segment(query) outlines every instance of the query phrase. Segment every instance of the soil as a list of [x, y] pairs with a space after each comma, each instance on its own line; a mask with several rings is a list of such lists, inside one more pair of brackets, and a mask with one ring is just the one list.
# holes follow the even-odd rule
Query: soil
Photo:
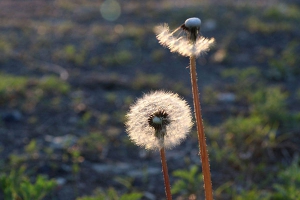
[[[183, 1], [117, 1], [121, 10], [120, 16], [109, 22], [99, 10], [104, 1], [82, 0], [71, 1], [61, 0], [1, 0], [0, 7], [0, 73], [20, 77], [24, 77], [28, 80], [24, 91], [14, 93], [4, 93], [9, 96], [0, 101], [0, 114], [2, 118], [0, 125], [1, 170], [6, 172], [25, 164], [29, 175], [34, 178], [39, 174], [43, 174], [58, 181], [60, 185], [44, 199], [72, 200], [82, 196], [92, 195], [96, 189], [104, 190], [113, 187], [120, 193], [135, 191], [144, 191], [144, 199], [165, 199], [159, 152], [144, 151], [130, 142], [124, 128], [125, 115], [131, 103], [137, 98], [150, 91], [163, 89], [177, 92], [192, 105], [189, 74], [189, 60], [159, 45], [152, 28], [159, 24], [168, 23], [172, 30], [179, 26], [189, 17], [199, 16], [202, 20], [201, 35], [216, 38], [216, 44], [211, 51], [197, 59], [197, 69], [200, 94], [204, 93], [207, 86], [213, 87], [221, 93], [226, 92], [225, 79], [221, 76], [222, 70], [237, 67], [241, 69], [254, 66], [260, 69], [265, 76], [267, 85], [280, 85], [290, 94], [287, 104], [290, 112], [300, 112], [299, 100], [297, 96], [300, 86], [299, 74], [282, 79], [268, 77], [270, 70], [267, 54], [268, 50], [273, 52], [272, 56], [278, 58], [289, 42], [300, 40], [300, 28], [295, 26], [288, 30], [269, 32], [261, 32], [248, 27], [246, 21], [280, 2], [283, 7], [289, 5], [300, 6], [299, 1], [260, 1], [255, 5], [250, 5], [245, 1], [227, 1], [223, 3]], [[166, 152], [168, 165], [170, 174], [179, 169], [188, 169], [193, 165], [200, 165], [195, 128], [189, 136], [180, 146]], [[209, 104], [201, 97], [204, 122], [212, 126], [218, 126], [230, 116], [234, 116], [247, 112], [248, 107], [241, 102], [231, 102], [221, 101], [217, 104]], [[229, 165], [223, 166], [212, 160], [211, 164], [213, 185], [214, 189], [238, 176], [239, 170]], [[295, 153], [299, 151], [299, 130], [290, 130], [296, 137], [287, 141], [282, 147], [278, 147], [278, 163], [290, 163]], [[49, 76], [53, 76], [63, 82], [51, 89], [41, 86], [40, 91], [37, 85]], [[59, 92], [63, 83], [69, 85], [67, 92]], [[28, 150], [28, 146], [32, 141], [36, 142], [34, 150]], [[300, 21], [291, 18], [290, 24], [294, 25]], [[291, 144], [296, 148], [286, 148], [285, 144]], [[283, 156], [282, 149], [287, 150], [288, 156]], [[177, 179], [170, 175], [172, 184]], [[131, 186], [120, 183], [120, 178]], [[0, 190], [0, 200], [4, 193]], [[229, 199], [224, 196], [219, 199]], [[94, 133], [93, 137], [87, 137]]]

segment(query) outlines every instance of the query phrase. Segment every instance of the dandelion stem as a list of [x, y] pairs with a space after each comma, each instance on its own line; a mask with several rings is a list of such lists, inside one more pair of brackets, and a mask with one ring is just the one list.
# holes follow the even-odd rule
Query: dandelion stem
[[168, 170], [165, 154], [165, 150], [163, 146], [160, 150], [160, 153], [162, 165], [162, 170], [164, 179], [165, 189], [167, 200], [172, 200], [171, 192], [171, 188], [168, 174]]
[[202, 169], [204, 181], [204, 185], [205, 193], [206, 200], [213, 200], [213, 194], [212, 187], [210, 170], [208, 154], [206, 146], [206, 144], [204, 132], [204, 128], [202, 119], [201, 108], [199, 97], [198, 87], [197, 82], [196, 65], [196, 61], [195, 56], [190, 56], [190, 69], [191, 79], [192, 89], [194, 104], [195, 114], [197, 129], [199, 145], [200, 157], [202, 164]]

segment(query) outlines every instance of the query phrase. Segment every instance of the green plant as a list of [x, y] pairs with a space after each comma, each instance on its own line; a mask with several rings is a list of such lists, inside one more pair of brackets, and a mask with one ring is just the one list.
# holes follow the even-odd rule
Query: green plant
[[9, 155], [9, 165], [14, 167], [18, 167], [27, 161], [28, 157], [24, 154], [15, 154], [13, 153]]
[[0, 74], [0, 94], [5, 94], [9, 92], [13, 92], [24, 91], [24, 90], [27, 86], [29, 80], [27, 77], [21, 76], [17, 76], [1, 73]]
[[76, 200], [138, 200], [142, 198], [143, 194], [139, 192], [133, 192], [120, 195], [117, 192], [114, 188], [110, 188], [106, 191], [96, 191], [96, 192], [95, 196], [89, 196], [77, 198]]
[[118, 49], [116, 52], [107, 54], [102, 58], [103, 63], [108, 66], [121, 65], [127, 64], [134, 60], [134, 54], [131, 52], [127, 50]]
[[77, 65], [82, 65], [84, 63], [86, 56], [86, 51], [83, 49], [82, 48], [79, 52], [74, 45], [66, 45], [64, 48], [64, 55], [65, 57], [68, 61], [73, 63]]
[[240, 194], [235, 194], [233, 198], [231, 199], [236, 200], [270, 200], [271, 198], [271, 193], [267, 191], [262, 191], [255, 189], [251, 189], [253, 190], [244, 190], [239, 193]]
[[220, 127], [212, 128], [208, 128], [209, 137], [213, 140], [211, 149], [212, 155], [218, 162], [224, 163], [225, 160], [231, 165], [238, 169], [245, 170], [251, 161], [258, 156], [261, 158], [263, 157], [262, 152], [276, 145], [276, 127], [270, 125], [264, 122], [260, 116], [251, 116], [247, 117], [240, 116], [236, 117], [231, 117], [224, 122]]
[[247, 148], [251, 146], [259, 146], [264, 147], [264, 145], [271, 145], [275, 137], [275, 132], [274, 128], [264, 123], [261, 117], [257, 116], [251, 116], [247, 117], [234, 117], [230, 118], [224, 122], [223, 127], [225, 131], [225, 143], [228, 147], [234, 145], [237, 150], [242, 152], [242, 149]]
[[[0, 104], [4, 103], [8, 103], [10, 105], [23, 105], [19, 107], [26, 109], [33, 109], [40, 101], [45, 95], [50, 94], [67, 94], [70, 90], [70, 85], [64, 81], [54, 76], [47, 76], [40, 79], [26, 77], [24, 76], [17, 76], [1, 73], [0, 74]], [[60, 104], [60, 98], [53, 98], [51, 103], [55, 106]]]
[[32, 154], [36, 153], [38, 149], [37, 145], [37, 141], [34, 139], [33, 139], [27, 144], [29, 145], [26, 145], [24, 149], [25, 149], [26, 153], [31, 154]]
[[82, 158], [81, 153], [78, 147], [77, 146], [73, 146], [73, 147], [68, 148], [68, 153], [70, 154], [72, 162], [72, 172], [76, 180], [77, 178], [77, 176], [80, 170], [80, 165], [79, 165], [83, 160], [83, 156]]
[[300, 171], [299, 160], [300, 159], [296, 158], [289, 167], [282, 171], [278, 174], [279, 183], [277, 183], [273, 184], [273, 188], [275, 189], [275, 193], [272, 195], [272, 199], [277, 200], [295, 200], [299, 199], [300, 195], [300, 189], [299, 191], [300, 183]]
[[239, 87], [244, 87], [249, 88], [249, 83], [254, 83], [261, 78], [261, 73], [257, 67], [253, 66], [242, 69], [238, 68], [234, 68], [226, 69], [221, 72], [221, 76], [224, 78], [230, 78], [234, 79], [235, 83], [240, 84], [238, 85], [242, 84], [243, 85]]
[[57, 183], [53, 180], [48, 180], [46, 177], [39, 175], [36, 178], [35, 183], [31, 183], [29, 179], [30, 178], [25, 175], [25, 169], [27, 169], [23, 166], [17, 170], [12, 170], [8, 175], [6, 174], [2, 174], [0, 178], [0, 186], [3, 191], [5, 200], [41, 200], [48, 194], [53, 190]]
[[98, 116], [98, 120], [99, 124], [103, 126], [103, 125], [107, 124], [110, 118], [110, 115], [106, 113], [102, 113]]
[[114, 54], [114, 57], [117, 63], [121, 65], [127, 64], [131, 62], [134, 58], [133, 52], [132, 54], [130, 51], [126, 50], [120, 50]]
[[108, 140], [103, 133], [99, 132], [92, 132], [80, 138], [79, 139], [77, 142], [80, 152], [83, 156], [87, 158], [90, 157], [101, 157], [101, 155], [106, 147], [108, 143]]
[[70, 85], [64, 81], [58, 78], [59, 77], [52, 76], [48, 76], [39, 80], [37, 87], [45, 91], [46, 92], [58, 93], [65, 94], [69, 92], [70, 90]]
[[284, 21], [289, 21], [294, 20], [299, 21], [300, 17], [300, 10], [299, 6], [295, 5], [284, 5], [278, 4], [280, 5], [275, 5], [267, 9], [263, 12], [263, 17], [269, 20]]
[[248, 30], [253, 33], [262, 33], [266, 35], [278, 32], [282, 32], [284, 31], [288, 32], [294, 29], [291, 23], [283, 22], [279, 21], [271, 22], [267, 22], [263, 21], [257, 17], [252, 16], [246, 21], [246, 25]]
[[200, 196], [201, 190], [199, 190], [199, 185], [202, 185], [203, 183], [202, 177], [202, 173], [199, 173], [198, 170], [198, 166], [194, 165], [192, 166], [191, 166], [190, 170], [177, 170], [172, 173], [173, 176], [181, 179], [178, 180], [174, 182], [176, 183], [173, 184], [172, 191], [173, 194], [179, 194], [185, 196], [183, 197], [187, 197], [191, 195], [195, 195], [198, 197]]
[[236, 187], [235, 188], [232, 182], [227, 182], [217, 188], [216, 191], [216, 196], [220, 198], [220, 199], [224, 199], [221, 197], [224, 196], [229, 197], [225, 199], [240, 200], [271, 200], [272, 192], [267, 190], [259, 190], [257, 185], [255, 185], [248, 189], [241, 188], [240, 184]]
[[245, 102], [245, 101], [248, 102], [252, 95], [252, 92], [258, 88], [262, 87], [263, 83], [262, 79], [262, 75], [260, 71], [257, 67], [252, 66], [244, 69], [236, 68], [226, 69], [222, 71], [221, 76], [224, 78], [228, 79], [229, 84], [226, 86], [228, 90], [234, 92], [236, 95], [238, 100]]
[[89, 123], [93, 116], [93, 113], [89, 110], [85, 111], [81, 116], [80, 121], [79, 119], [78, 124], [79, 127], [83, 127], [87, 125]]
[[274, 58], [270, 59], [269, 64], [270, 68], [269, 77], [276, 80], [287, 80], [294, 79], [296, 75], [300, 74], [299, 65], [300, 60], [298, 54], [298, 50], [300, 47], [300, 43], [296, 41], [291, 41], [284, 49], [280, 54], [279, 57]]
[[281, 88], [277, 87], [270, 87], [266, 88], [261, 88], [257, 90], [252, 94], [250, 98], [251, 108], [251, 113], [256, 116], [259, 116], [265, 123], [274, 124], [281, 122], [286, 121], [286, 120], [288, 113], [286, 105], [286, 101], [288, 96], [286, 92], [282, 92]]
[[8, 74], [0, 73], [0, 105], [3, 104], [16, 104], [16, 102], [17, 102], [25, 96], [26, 89], [28, 86], [29, 80], [30, 79], [24, 76], [16, 76]]
[[11, 54], [13, 47], [12, 49], [12, 45], [6, 38], [0, 37], [0, 50], [1, 54], [0, 57], [0, 61], [3, 61], [1, 60], [6, 58], [5, 57], [9, 55], [10, 54]]
[[124, 26], [124, 31], [123, 33], [124, 37], [131, 38], [137, 40], [141, 40], [146, 33], [147, 28], [145, 28], [145, 27], [138, 24], [126, 24], [128, 25]]
[[164, 54], [165, 56], [165, 51], [158, 49], [156, 50], [154, 50], [151, 54], [151, 58], [156, 62], [161, 62], [159, 61], [163, 60]]
[[203, 90], [203, 100], [204, 104], [209, 105], [215, 105], [217, 101], [217, 97], [218, 95], [216, 90], [211, 86], [205, 86]]
[[132, 81], [132, 87], [137, 90], [143, 89], [145, 88], [149, 88], [154, 89], [159, 88], [164, 78], [162, 74], [151, 74], [139, 73], [135, 76], [137, 77]]
[[110, 92], [106, 93], [104, 97], [107, 102], [111, 104], [115, 104], [117, 102], [118, 98], [117, 94], [114, 92]]
[[[52, 56], [54, 60], [63, 60], [68, 62], [77, 66], [81, 66], [85, 63], [87, 56], [87, 49], [83, 47], [79, 49], [77, 49], [75, 45], [71, 44], [67, 44], [58, 50], [54, 52]], [[64, 32], [61, 34], [68, 34], [69, 30], [70, 32], [72, 28], [72, 24], [67, 23], [65, 28], [65, 26], [61, 27], [64, 29], [62, 31], [56, 30], [59, 32]]]

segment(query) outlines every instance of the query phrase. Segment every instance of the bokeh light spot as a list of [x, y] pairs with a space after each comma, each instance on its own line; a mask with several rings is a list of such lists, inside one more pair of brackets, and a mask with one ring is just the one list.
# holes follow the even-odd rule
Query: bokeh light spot
[[103, 18], [109, 21], [114, 21], [119, 18], [119, 17], [121, 14], [121, 9], [120, 5], [117, 1], [113, 0], [105, 0], [102, 4], [100, 8], [100, 12]]

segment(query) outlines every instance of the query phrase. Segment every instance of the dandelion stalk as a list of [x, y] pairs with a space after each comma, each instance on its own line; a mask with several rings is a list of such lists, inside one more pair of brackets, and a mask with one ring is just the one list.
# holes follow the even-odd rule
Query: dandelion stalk
[[201, 106], [199, 98], [198, 86], [197, 84], [196, 63], [195, 56], [190, 56], [190, 73], [191, 77], [192, 91], [194, 103], [195, 114], [196, 122], [198, 137], [199, 144], [200, 158], [202, 162], [202, 170], [204, 181], [204, 185], [206, 200], [212, 200], [213, 198], [213, 194], [211, 178], [210, 170], [208, 153], [206, 147], [206, 143], [205, 139], [203, 122], [202, 117], [201, 110]]
[[[204, 132], [199, 95], [197, 82], [196, 67], [196, 57], [197, 57], [206, 52], [209, 51], [210, 46], [214, 43], [214, 39], [208, 39], [199, 35], [201, 22], [200, 18], [189, 18], [178, 28], [174, 32], [170, 32], [167, 24], [162, 25], [155, 28], [156, 36], [160, 44], [169, 48], [171, 52], [176, 52], [182, 55], [190, 58], [190, 73], [191, 77], [192, 91], [194, 103], [195, 114], [197, 129], [199, 145], [200, 157], [202, 164], [202, 169], [203, 175], [206, 200], [213, 200], [213, 195], [210, 170], [209, 161]], [[187, 34], [186, 38], [181, 36], [176, 37], [175, 34], [180, 29], [184, 30]]]
[[166, 160], [165, 151], [164, 147], [160, 149], [160, 153], [162, 165], [162, 169], [164, 180], [165, 189], [167, 200], [172, 200], [171, 191], [171, 187], [168, 174], [168, 169]]

